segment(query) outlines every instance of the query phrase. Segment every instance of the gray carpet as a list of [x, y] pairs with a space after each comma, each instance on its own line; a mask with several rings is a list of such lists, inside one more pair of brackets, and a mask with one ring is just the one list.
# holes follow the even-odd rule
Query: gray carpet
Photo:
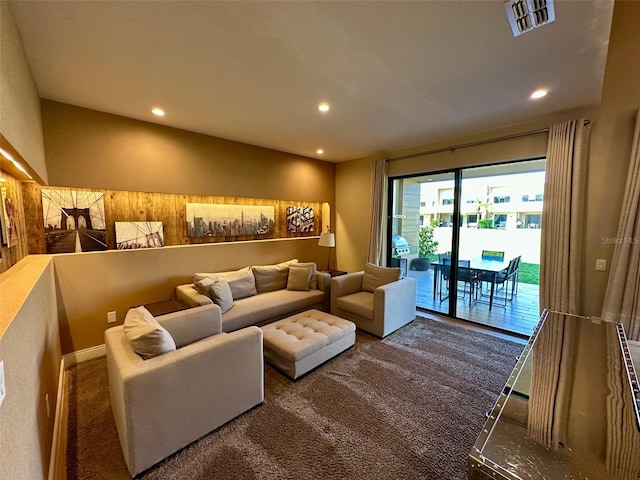
[[[483, 424], [485, 411], [491, 408], [524, 346], [475, 331], [418, 317], [414, 322], [382, 340], [358, 332], [355, 346], [296, 382], [292, 382], [269, 366], [265, 365], [265, 402], [185, 448], [141, 475], [145, 479], [296, 479], [399, 479], [446, 480], [465, 479], [467, 456]], [[69, 411], [67, 466], [69, 479], [129, 479], [119, 445], [109, 403], [106, 363], [105, 357], [81, 363], [70, 370], [68, 395]]]

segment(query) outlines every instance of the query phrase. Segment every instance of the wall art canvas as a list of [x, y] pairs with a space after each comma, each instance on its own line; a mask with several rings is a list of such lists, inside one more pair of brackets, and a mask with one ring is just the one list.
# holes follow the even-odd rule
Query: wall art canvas
[[257, 206], [186, 203], [187, 236], [191, 238], [226, 236], [238, 236], [242, 235], [265, 236], [273, 234], [275, 226], [275, 206]]
[[155, 222], [115, 222], [116, 249], [120, 250], [131, 249], [162, 247], [164, 246], [163, 226], [162, 222], [157, 221]]
[[289, 206], [286, 213], [287, 221], [287, 231], [299, 233], [314, 232], [314, 208], [307, 206]]
[[0, 227], [2, 228], [2, 242], [10, 247], [17, 245], [19, 240], [18, 235], [17, 216], [18, 214], [15, 194], [13, 185], [9, 183], [3, 183], [1, 189], [1, 199], [2, 203], [1, 207], [2, 211], [2, 223]]
[[104, 201], [104, 192], [55, 189], [46, 189], [42, 188], [42, 201], [47, 253], [63, 253], [107, 250]]

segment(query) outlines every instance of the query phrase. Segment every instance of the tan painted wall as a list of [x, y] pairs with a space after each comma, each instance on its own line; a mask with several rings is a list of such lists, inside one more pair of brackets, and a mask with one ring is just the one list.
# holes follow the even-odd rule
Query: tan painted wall
[[[612, 243], [603, 242], [603, 237], [615, 238], [616, 234], [631, 152], [636, 113], [640, 105], [640, 2], [628, 1], [617, 1], [614, 10], [601, 107], [592, 129], [588, 181], [585, 256], [583, 275], [583, 313], [587, 315], [601, 315], [614, 247]], [[607, 272], [595, 271], [595, 262], [597, 258], [607, 259]]]
[[371, 224], [371, 187], [373, 167], [373, 162], [370, 158], [338, 164], [336, 171], [336, 204], [335, 221], [337, 268], [350, 272], [362, 270], [367, 260], [368, 247]]
[[58, 186], [166, 193], [183, 193], [197, 195], [234, 196], [252, 198], [278, 198], [334, 203], [334, 164], [285, 153], [95, 111], [51, 101], [42, 100], [42, 111], [46, 153], [50, 184]]
[[[104, 332], [106, 328], [122, 323], [127, 310], [133, 306], [173, 298], [175, 286], [192, 281], [194, 272], [212, 272], [238, 269], [245, 266], [270, 264], [296, 258], [302, 261], [316, 261], [322, 267], [326, 262], [326, 250], [317, 246], [318, 237], [300, 239], [271, 240], [179, 246], [150, 249], [55, 255], [55, 272], [58, 290], [58, 314], [60, 319], [62, 351], [68, 353], [104, 343]], [[117, 324], [107, 324], [107, 311], [117, 311]]]
[[[7, 272], [0, 275], [0, 289], [2, 293], [2, 307], [0, 311], [0, 359], [4, 364], [6, 396], [0, 408], [0, 479], [46, 479], [48, 474], [57, 391], [57, 382], [61, 358], [59, 339], [53, 262], [51, 256], [27, 256]], [[50, 410], [48, 418], [45, 398], [48, 394]]]
[[4, 137], [22, 157], [28, 165], [22, 165], [30, 169], [46, 183], [48, 177], [45, 158], [39, 96], [26, 57], [18, 30], [8, 1], [2, 0], [0, 6], [0, 132]]

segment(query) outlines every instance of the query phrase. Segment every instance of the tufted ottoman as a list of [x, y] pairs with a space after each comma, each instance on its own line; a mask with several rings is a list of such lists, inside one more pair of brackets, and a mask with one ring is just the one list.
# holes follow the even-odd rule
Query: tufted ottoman
[[265, 360], [273, 366], [293, 379], [297, 378], [352, 346], [355, 342], [355, 324], [349, 321], [319, 310], [309, 310], [261, 327], [263, 331], [263, 346]]

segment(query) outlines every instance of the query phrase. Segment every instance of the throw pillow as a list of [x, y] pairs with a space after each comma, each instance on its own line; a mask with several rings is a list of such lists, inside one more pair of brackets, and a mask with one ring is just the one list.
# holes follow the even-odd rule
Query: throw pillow
[[299, 268], [291, 268], [288, 273], [287, 290], [304, 291], [310, 291], [310, 281], [312, 272], [312, 268], [309, 267], [305, 268]]
[[309, 289], [317, 289], [317, 276], [316, 278], [317, 271], [317, 267], [315, 262], [308, 262], [304, 263], [291, 263], [288, 268], [310, 268], [312, 269], [310, 282]]
[[256, 289], [258, 293], [263, 293], [287, 288], [288, 270], [289, 265], [293, 263], [297, 263], [297, 259], [273, 265], [253, 266], [252, 270], [255, 276]]
[[230, 309], [233, 305], [233, 297], [231, 289], [229, 284], [225, 282], [221, 282], [217, 283], [213, 283], [210, 287], [210, 293], [211, 297], [215, 303], [219, 306], [223, 314]]
[[[232, 293], [233, 299], [236, 300], [257, 294], [254, 275], [249, 266], [235, 271], [230, 271], [214, 273], [194, 273], [194, 284], [206, 278], [213, 280], [213, 282], [224, 282], [228, 283]], [[210, 293], [206, 293], [206, 295], [210, 295]]]
[[[252, 270], [248, 270], [241, 275], [232, 277], [226, 281], [230, 288], [234, 300], [236, 300], [247, 297], [252, 296], [257, 294], [255, 278]], [[223, 282], [226, 280], [218, 279], [218, 282]]]
[[145, 359], [147, 359], [167, 353], [176, 350], [176, 346], [174, 341], [169, 332], [160, 325], [146, 308], [141, 307], [131, 308], [126, 314], [124, 322], [124, 333], [129, 343], [134, 351]]
[[206, 277], [194, 283], [194, 287], [200, 294], [205, 295], [211, 298], [211, 286], [216, 282], [212, 278]]
[[372, 292], [377, 288], [383, 285], [399, 280], [401, 277], [401, 268], [389, 268], [377, 266], [367, 262], [367, 264], [364, 271], [361, 290], [363, 291]]

